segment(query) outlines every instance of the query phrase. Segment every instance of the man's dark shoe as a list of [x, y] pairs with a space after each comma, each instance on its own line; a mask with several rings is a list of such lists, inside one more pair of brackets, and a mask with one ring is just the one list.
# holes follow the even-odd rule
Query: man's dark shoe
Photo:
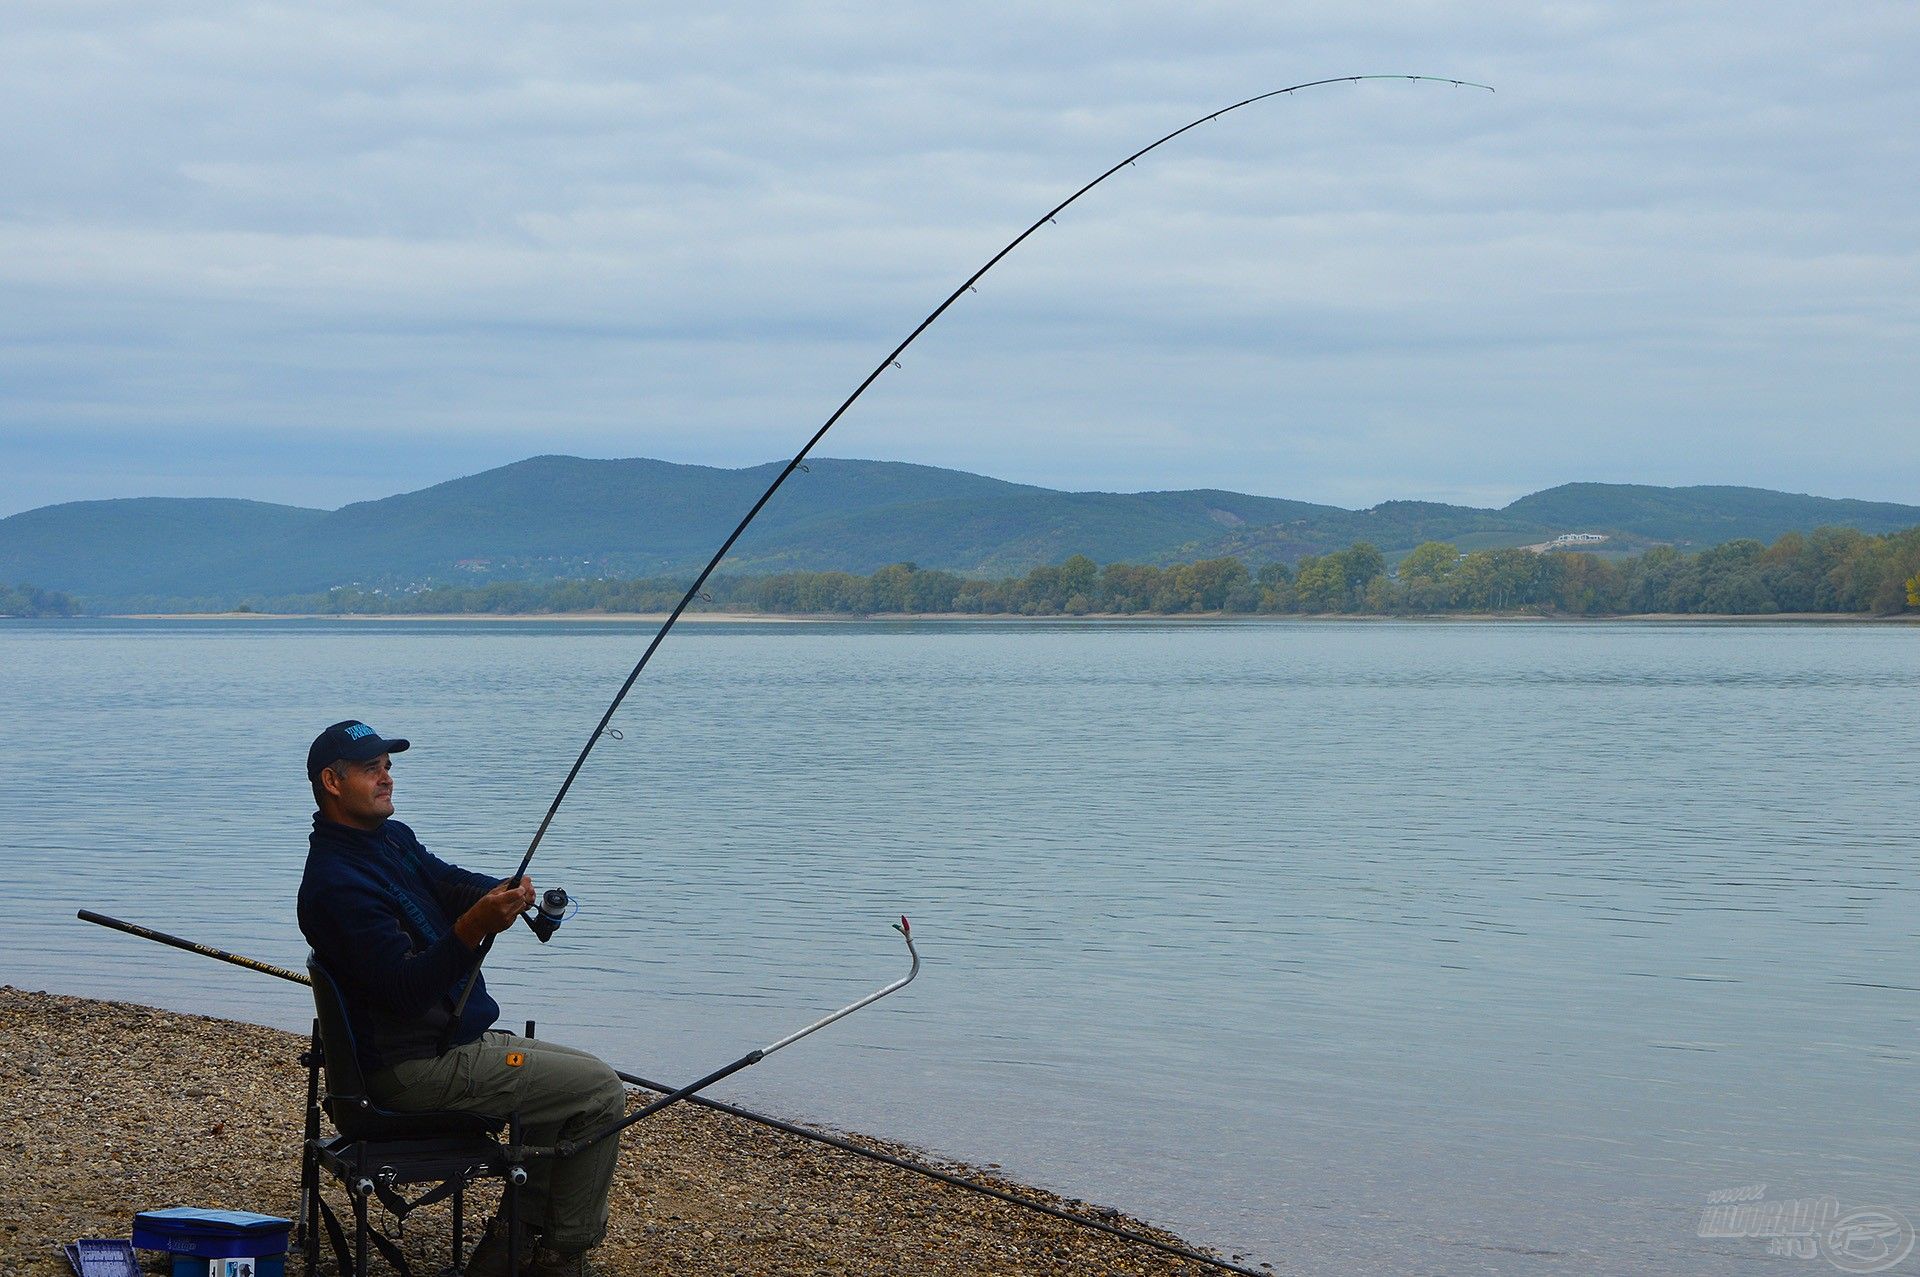
[[588, 1251], [568, 1253], [557, 1252], [541, 1246], [528, 1277], [597, 1277], [598, 1270], [588, 1261]]
[[523, 1277], [531, 1268], [536, 1250], [534, 1239], [524, 1223], [518, 1228], [520, 1261], [518, 1273], [509, 1268], [508, 1232], [505, 1220], [498, 1216], [489, 1221], [484, 1234], [469, 1258], [465, 1269], [466, 1277]]

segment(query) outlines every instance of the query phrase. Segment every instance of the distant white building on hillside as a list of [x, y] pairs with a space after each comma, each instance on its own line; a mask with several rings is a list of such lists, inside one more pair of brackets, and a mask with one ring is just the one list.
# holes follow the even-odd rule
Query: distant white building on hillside
[[1584, 532], [1562, 534], [1549, 541], [1523, 546], [1522, 549], [1539, 554], [1543, 554], [1555, 551], [1565, 551], [1590, 548], [1606, 542], [1610, 539], [1608, 534]]

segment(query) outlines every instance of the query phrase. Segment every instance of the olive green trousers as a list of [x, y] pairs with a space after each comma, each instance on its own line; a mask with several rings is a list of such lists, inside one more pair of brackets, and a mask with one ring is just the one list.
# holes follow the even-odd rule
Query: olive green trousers
[[[401, 1062], [368, 1078], [369, 1091], [378, 1104], [400, 1111], [453, 1110], [503, 1117], [518, 1110], [525, 1144], [545, 1147], [583, 1135], [624, 1115], [626, 1089], [609, 1066], [584, 1051], [492, 1030], [476, 1041], [431, 1059]], [[607, 1230], [609, 1193], [620, 1137], [610, 1136], [569, 1157], [539, 1157], [528, 1161], [529, 1180], [522, 1190], [522, 1220], [541, 1234], [544, 1246], [567, 1255], [598, 1245]]]

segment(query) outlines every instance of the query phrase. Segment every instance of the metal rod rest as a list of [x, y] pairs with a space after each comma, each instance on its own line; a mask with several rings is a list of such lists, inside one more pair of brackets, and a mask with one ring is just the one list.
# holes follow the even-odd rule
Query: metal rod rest
[[569, 1156], [703, 1090], [707, 1087], [761, 1061], [769, 1055], [903, 988], [917, 976], [921, 965], [912, 937], [908, 919], [904, 915], [892, 926], [901, 934], [910, 954], [911, 966], [907, 975], [805, 1027], [765, 1047], [757, 1049], [700, 1079], [649, 1104], [581, 1138], [554, 1146], [553, 1155]]

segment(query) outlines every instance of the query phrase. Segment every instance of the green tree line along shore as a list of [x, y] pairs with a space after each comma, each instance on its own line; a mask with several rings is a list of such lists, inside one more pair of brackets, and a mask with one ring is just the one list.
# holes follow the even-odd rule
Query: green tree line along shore
[[[1036, 616], [1078, 615], [1277, 614], [1426, 615], [1454, 612], [1594, 616], [1658, 613], [1756, 615], [1815, 613], [1886, 615], [1920, 609], [1920, 527], [1878, 536], [1839, 526], [1775, 539], [1773, 544], [1738, 539], [1690, 555], [1665, 546], [1619, 559], [1587, 551], [1498, 549], [1462, 554], [1450, 543], [1426, 542], [1405, 555], [1390, 573], [1386, 555], [1365, 541], [1338, 552], [1252, 568], [1238, 558], [1216, 558], [1164, 567], [1111, 562], [1103, 567], [1082, 555], [1014, 577], [983, 579], [901, 563], [871, 573], [805, 572], [714, 578], [694, 609], [712, 612], [860, 615], [918, 613]], [[474, 587], [439, 586], [409, 591], [370, 591], [346, 586], [321, 594], [255, 600], [238, 611], [356, 614], [664, 612], [678, 602], [687, 585], [683, 578], [493, 583]], [[83, 608], [67, 595], [24, 586], [0, 589], [0, 616], [73, 616]], [[218, 610], [226, 605], [209, 600], [170, 600], [152, 610]]]
[[[1886, 615], [1920, 607], [1920, 527], [1877, 537], [1846, 528], [1822, 528], [1806, 534], [1788, 533], [1768, 545], [1752, 540], [1733, 541], [1690, 555], [1663, 546], [1620, 560], [1580, 551], [1485, 550], [1462, 555], [1450, 544], [1429, 541], [1406, 555], [1390, 575], [1385, 555], [1368, 543], [1287, 565], [1273, 562], [1254, 570], [1237, 558], [1218, 558], [1165, 567], [1112, 563], [1102, 567], [1083, 555], [1004, 579], [980, 579], [898, 563], [873, 573], [799, 572], [711, 580], [699, 610], [786, 614], [948, 613], [1038, 616], [1099, 614], [1284, 613], [1377, 615], [1491, 612], [1549, 615], [1856, 613]], [[683, 579], [497, 583], [475, 588], [439, 587], [399, 595], [346, 590], [273, 604], [275, 609], [338, 613], [662, 612], [676, 604], [687, 586]]]
[[41, 589], [25, 584], [9, 586], [0, 583], [0, 617], [71, 617], [80, 614], [80, 605], [71, 597], [63, 593]]

